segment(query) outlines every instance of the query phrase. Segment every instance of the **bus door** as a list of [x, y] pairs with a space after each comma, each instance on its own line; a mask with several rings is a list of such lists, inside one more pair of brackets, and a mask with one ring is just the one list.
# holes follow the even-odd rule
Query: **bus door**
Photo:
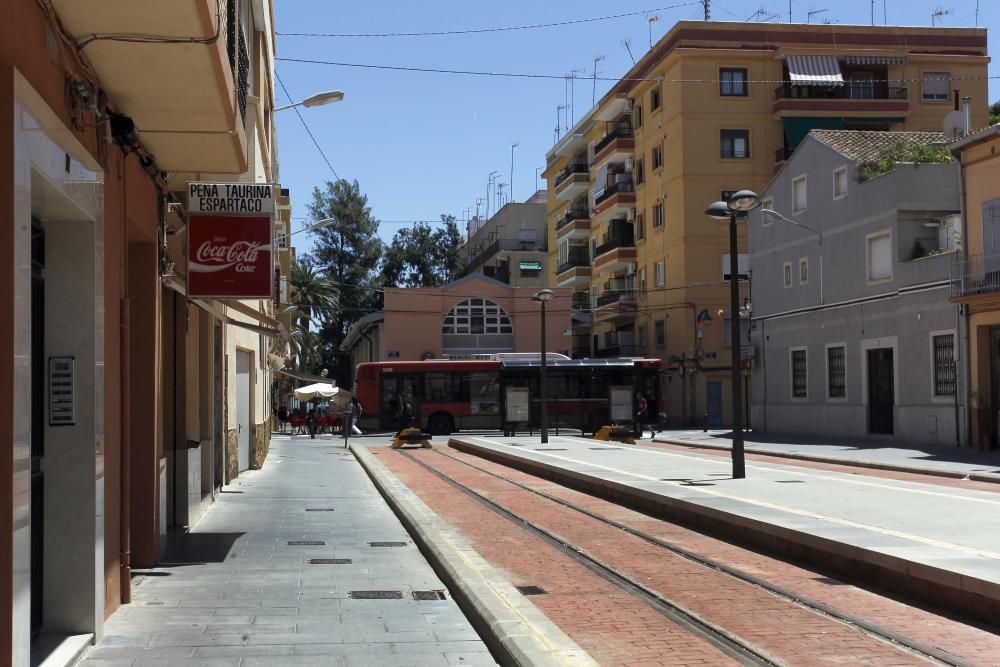
[[381, 402], [379, 407], [380, 423], [380, 428], [392, 430], [398, 429], [399, 395], [404, 393], [411, 406], [414, 426], [422, 426], [421, 409], [421, 375], [388, 374], [384, 373], [381, 378]]

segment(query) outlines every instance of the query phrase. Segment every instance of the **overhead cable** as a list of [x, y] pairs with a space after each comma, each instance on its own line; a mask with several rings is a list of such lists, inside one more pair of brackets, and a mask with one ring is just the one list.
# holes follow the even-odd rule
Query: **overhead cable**
[[[294, 110], [300, 121], [317, 150], [336, 179], [340, 181], [341, 179], [315, 137], [305, 119], [297, 106], [293, 106], [291, 110]], [[295, 103], [277, 71], [275, 71], [275, 77], [284, 92], [290, 103]]]

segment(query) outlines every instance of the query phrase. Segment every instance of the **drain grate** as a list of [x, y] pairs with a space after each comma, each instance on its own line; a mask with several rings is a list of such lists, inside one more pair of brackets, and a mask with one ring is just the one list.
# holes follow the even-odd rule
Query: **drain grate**
[[381, 541], [374, 542], [370, 542], [367, 544], [371, 547], [402, 547], [407, 546], [407, 542]]
[[305, 540], [293, 540], [286, 543], [291, 546], [323, 546], [327, 543], [325, 541]]
[[413, 599], [419, 601], [442, 600], [447, 599], [445, 591], [441, 590], [424, 590], [422, 591], [413, 591], [412, 594]]
[[306, 508], [305, 511], [308, 512], [333, 512], [336, 510], [333, 508]]
[[401, 591], [350, 591], [348, 595], [350, 599], [380, 600], [385, 599], [402, 599], [403, 595]]
[[515, 586], [516, 589], [522, 594], [526, 596], [547, 594], [543, 588], [533, 585], [524, 585], [522, 586]]
[[590, 447], [589, 449], [593, 451], [616, 451], [620, 448], [614, 447]]
[[309, 559], [308, 564], [327, 565], [341, 565], [352, 564], [352, 559], [344, 558], [317, 558], [313, 559]]
[[569, 451], [565, 448], [537, 448], [533, 451]]

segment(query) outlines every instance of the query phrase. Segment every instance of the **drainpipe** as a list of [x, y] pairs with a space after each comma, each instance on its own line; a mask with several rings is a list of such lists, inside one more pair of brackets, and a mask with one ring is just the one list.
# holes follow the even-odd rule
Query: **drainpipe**
[[[960, 304], [957, 309], [964, 327], [960, 326], [958, 332], [961, 342], [959, 350], [964, 352], [964, 360], [962, 364], [964, 373], [963, 398], [965, 409], [965, 423], [966, 445], [971, 447], [972, 425], [972, 417], [970, 400], [971, 386], [971, 357], [970, 324], [971, 317], [967, 305]], [[959, 178], [959, 194], [961, 222], [962, 254], [963, 259], [968, 259], [968, 227], [966, 198], [965, 175], [961, 152], [955, 156]], [[956, 364], [956, 398], [955, 402], [956, 418], [956, 445], [961, 446], [962, 440], [959, 428], [959, 393], [957, 371]], [[968, 118], [968, 96], [965, 99], [966, 123]]]
[[119, 440], [120, 450], [120, 529], [119, 533], [120, 559], [120, 594], [122, 604], [131, 603], [130, 528], [130, 458], [129, 451], [131, 442], [130, 433], [130, 404], [125, 404], [131, 396], [129, 378], [129, 360], [130, 310], [129, 299], [126, 297], [121, 300], [121, 344], [120, 381], [121, 392], [120, 397], [120, 415], [121, 432]]
[[967, 96], [962, 98], [963, 128], [963, 135], [968, 135], [971, 127], [971, 98]]

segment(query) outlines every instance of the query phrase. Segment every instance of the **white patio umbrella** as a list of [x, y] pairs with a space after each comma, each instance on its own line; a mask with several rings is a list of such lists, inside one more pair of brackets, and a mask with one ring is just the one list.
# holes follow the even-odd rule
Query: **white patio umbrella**
[[351, 393], [330, 383], [317, 383], [303, 387], [294, 390], [294, 396], [301, 401], [329, 401], [338, 405], [343, 405], [347, 403], [353, 395]]

